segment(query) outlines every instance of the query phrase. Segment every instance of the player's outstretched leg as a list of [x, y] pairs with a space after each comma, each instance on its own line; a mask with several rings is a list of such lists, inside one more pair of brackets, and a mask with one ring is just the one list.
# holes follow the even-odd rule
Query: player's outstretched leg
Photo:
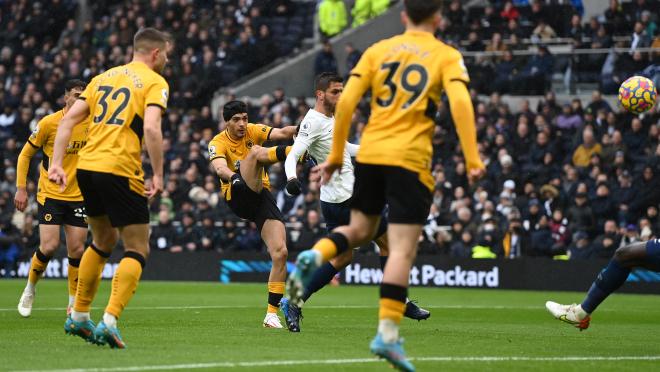
[[326, 237], [318, 241], [312, 249], [301, 252], [296, 259], [296, 266], [295, 271], [290, 274], [287, 283], [287, 294], [289, 303], [299, 307], [303, 305], [303, 299], [305, 288], [309, 286], [310, 282], [316, 271], [322, 263], [328, 261], [337, 255], [346, 251], [349, 249], [349, 243], [347, 237], [343, 234], [339, 232], [333, 232]]
[[590, 323], [591, 315], [606, 298], [624, 284], [628, 276], [633, 268], [640, 267], [658, 271], [660, 267], [660, 241], [656, 239], [646, 242], [632, 244], [618, 249], [609, 263], [599, 274], [589, 290], [585, 298], [581, 304], [564, 305], [550, 301], [546, 302], [546, 309], [557, 319], [572, 325], [581, 330], [587, 329]]

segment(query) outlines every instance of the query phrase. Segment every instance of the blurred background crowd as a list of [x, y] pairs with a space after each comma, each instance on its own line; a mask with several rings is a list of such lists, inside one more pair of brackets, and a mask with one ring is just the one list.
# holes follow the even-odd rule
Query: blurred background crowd
[[[440, 104], [436, 119], [433, 172], [436, 182], [433, 204], [420, 243], [421, 252], [464, 257], [568, 256], [572, 259], [610, 256], [619, 245], [660, 235], [658, 208], [660, 200], [660, 118], [657, 110], [641, 117], [629, 116], [601, 96], [615, 91], [621, 81], [633, 74], [644, 74], [658, 82], [658, 54], [643, 48], [660, 46], [658, 26], [659, 1], [637, 0], [620, 4], [614, 0], [601, 16], [582, 20], [581, 1], [472, 1], [469, 8], [461, 1], [449, 1], [438, 37], [464, 51], [472, 81], [471, 85], [481, 151], [489, 170], [486, 178], [473, 187], [469, 186], [447, 103]], [[18, 213], [13, 208], [17, 155], [40, 118], [63, 107], [63, 82], [74, 77], [87, 81], [102, 71], [130, 60], [132, 35], [141, 26], [152, 26], [172, 32], [176, 45], [164, 74], [171, 87], [169, 107], [163, 121], [166, 169], [165, 192], [152, 206], [152, 248], [162, 250], [260, 251], [264, 249], [255, 226], [238, 220], [220, 199], [218, 180], [208, 166], [206, 145], [225, 125], [211, 114], [211, 99], [217, 90], [303, 48], [305, 40], [318, 31], [324, 36], [319, 42], [365, 22], [386, 10], [390, 1], [358, 1], [348, 10], [342, 1], [241, 0], [103, 1], [89, 2], [96, 21], [76, 24], [76, 0], [0, 1], [0, 234], [0, 248], [10, 260], [29, 256], [38, 245], [35, 192], [40, 160], [31, 163], [28, 187], [31, 198], [27, 213]], [[286, 181], [281, 163], [269, 168], [277, 204], [287, 217], [289, 250], [306, 249], [325, 233], [318, 203], [318, 183], [305, 181], [303, 195], [291, 199], [281, 192]], [[250, 102], [250, 121], [278, 127], [298, 124], [314, 101], [304, 97], [288, 97], [285, 89], [278, 89]], [[595, 88], [590, 100], [557, 100], [552, 79], [559, 73], [570, 82], [591, 82]], [[349, 68], [359, 61], [360, 51], [347, 44], [348, 60], [337, 61], [328, 42], [316, 58], [315, 72], [334, 71], [341, 62]], [[594, 49], [623, 48], [602, 54], [553, 54], [554, 41], [563, 38], [574, 48]], [[370, 112], [366, 98], [355, 113], [351, 141], [358, 144]], [[523, 99], [512, 105], [500, 96], [504, 94], [544, 94], [537, 105]], [[301, 179], [308, 180], [309, 167], [300, 166]], [[313, 28], [317, 16], [319, 31]]]

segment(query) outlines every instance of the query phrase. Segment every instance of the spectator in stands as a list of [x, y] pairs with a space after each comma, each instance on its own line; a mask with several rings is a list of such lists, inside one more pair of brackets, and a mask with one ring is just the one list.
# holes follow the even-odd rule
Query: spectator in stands
[[556, 31], [543, 19], [541, 19], [536, 27], [532, 33], [532, 39], [536, 42], [544, 42], [548, 41], [557, 37]]
[[464, 22], [466, 14], [461, 4], [461, 1], [457, 0], [452, 0], [447, 10], [443, 12], [444, 16], [450, 21], [451, 25], [462, 25]]
[[606, 221], [603, 226], [603, 233], [598, 236], [593, 242], [594, 254], [597, 257], [605, 259], [610, 259], [616, 250], [620, 245], [622, 238], [617, 228], [617, 222], [611, 219]]
[[626, 17], [618, 0], [610, 0], [610, 4], [604, 15], [611, 32], [617, 35], [621, 35], [626, 29]]
[[319, 6], [319, 11], [318, 16], [320, 29], [324, 37], [330, 38], [338, 34], [344, 30], [347, 25], [347, 18], [346, 9], [343, 0], [322, 0]]
[[371, 15], [371, 0], [356, 0], [352, 10], [351, 9], [351, 14], [353, 19], [352, 23], [352, 27], [357, 27], [365, 23], [370, 19]]
[[324, 72], [331, 72], [336, 74], [338, 72], [338, 68], [337, 61], [333, 52], [331, 43], [329, 41], [325, 41], [323, 45], [322, 50], [317, 56], [315, 60], [315, 68], [314, 72], [316, 76]]
[[[353, 46], [350, 42], [345, 45], [346, 61], [346, 70], [348, 75], [359, 62], [361, 56], [361, 52]], [[347, 75], [346, 79], [347, 81], [348, 77]]]
[[600, 154], [602, 149], [600, 144], [595, 140], [593, 129], [586, 127], [582, 133], [582, 143], [575, 150], [573, 154], [572, 159], [573, 165], [580, 168], [584, 168], [589, 166], [592, 155], [596, 154]]
[[258, 230], [256, 224], [253, 222], [249, 222], [248, 226], [242, 230], [241, 234], [237, 236], [236, 240], [237, 240], [238, 249], [244, 252], [248, 252], [250, 251], [257, 252], [262, 251], [263, 244]]
[[159, 211], [158, 216], [158, 224], [151, 229], [150, 238], [150, 246], [155, 250], [167, 250], [174, 246], [175, 234], [175, 230], [170, 219], [170, 212], [164, 209]]
[[588, 233], [584, 231], [579, 231], [574, 235], [573, 242], [569, 247], [567, 252], [570, 260], [583, 260], [590, 259], [593, 254], [593, 249], [590, 243]]
[[512, 20], [516, 21], [519, 18], [520, 14], [518, 10], [513, 4], [513, 2], [509, 0], [504, 3], [504, 5], [503, 9], [500, 13], [500, 15], [503, 19], [507, 23]]
[[472, 256], [472, 247], [475, 245], [472, 232], [468, 229], [464, 229], [460, 234], [460, 239], [452, 244], [451, 243], [449, 255], [456, 258], [468, 258]]
[[[509, 49], [507, 47], [503, 42], [501, 34], [497, 32], [495, 32], [492, 36], [490, 43], [487, 45], [486, 50], [488, 52], [503, 52]], [[499, 61], [502, 57], [503, 56], [499, 55], [494, 58], [494, 60]]]
[[617, 216], [617, 206], [614, 202], [614, 198], [610, 195], [609, 185], [605, 182], [599, 182], [596, 187], [596, 197], [591, 202], [591, 207], [595, 217], [595, 224], [599, 234], [608, 220], [614, 222], [614, 220]]
[[326, 230], [320, 226], [320, 220], [319, 213], [315, 210], [309, 210], [306, 215], [306, 219], [303, 225], [300, 236], [297, 241], [295, 245], [297, 250], [301, 251], [307, 249], [312, 246], [320, 239], [327, 234]]
[[569, 208], [566, 215], [569, 222], [568, 227], [570, 231], [579, 231], [590, 232], [595, 226], [595, 219], [591, 208], [588, 203], [588, 195], [586, 191], [578, 191], [575, 196], [572, 204]]
[[530, 256], [551, 257], [558, 253], [553, 250], [555, 243], [549, 223], [549, 219], [546, 215], [542, 215], [539, 220], [538, 225], [535, 230], [530, 233], [530, 245], [531, 249]]
[[508, 226], [503, 238], [502, 245], [502, 256], [506, 258], [513, 259], [522, 257], [524, 255], [530, 255], [530, 234], [523, 228], [520, 214], [517, 210], [513, 210], [507, 215], [508, 222]]
[[543, 94], [545, 91], [551, 75], [554, 64], [554, 60], [547, 47], [541, 44], [538, 49], [538, 53], [531, 57], [528, 62], [522, 70], [516, 82], [516, 92], [525, 92], [531, 94]]
[[650, 46], [652, 40], [650, 36], [646, 34], [646, 30], [645, 26], [641, 21], [637, 21], [634, 25], [634, 29], [631, 38], [630, 50], [631, 54], [639, 48], [645, 48]]

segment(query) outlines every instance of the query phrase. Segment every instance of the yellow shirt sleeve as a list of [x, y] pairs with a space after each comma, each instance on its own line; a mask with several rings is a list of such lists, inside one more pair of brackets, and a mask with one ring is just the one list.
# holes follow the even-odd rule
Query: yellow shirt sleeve
[[34, 146], [31, 142], [27, 142], [23, 147], [18, 157], [17, 163], [16, 182], [16, 187], [26, 187], [27, 179], [29, 168], [30, 162], [32, 158], [37, 152], [39, 148]]
[[461, 55], [456, 50], [456, 56], [449, 61], [444, 67], [442, 73], [443, 85], [448, 97], [452, 116], [457, 132], [468, 170], [481, 169], [485, 167], [480, 158], [478, 152], [474, 110], [470, 95], [466, 85], [469, 81], [469, 76], [463, 62]]
[[147, 106], [154, 105], [161, 107], [164, 112], [167, 108], [167, 106], [169, 95], [169, 87], [167, 83], [162, 79], [156, 79], [147, 89], [145, 99], [145, 110]]
[[342, 164], [345, 145], [350, 131], [351, 121], [354, 111], [363, 95], [370, 88], [373, 75], [371, 56], [372, 47], [365, 52], [356, 66], [351, 72], [350, 77], [338, 102], [335, 112], [335, 122], [332, 149], [327, 159], [328, 162], [334, 164]]
[[220, 141], [216, 140], [212, 140], [209, 144], [208, 148], [209, 160], [210, 161], [211, 161], [217, 158], [225, 158], [226, 160], [226, 148], [224, 144]]
[[252, 138], [254, 138], [258, 145], [260, 145], [267, 141], [273, 128], [263, 124], [248, 124], [248, 129]]

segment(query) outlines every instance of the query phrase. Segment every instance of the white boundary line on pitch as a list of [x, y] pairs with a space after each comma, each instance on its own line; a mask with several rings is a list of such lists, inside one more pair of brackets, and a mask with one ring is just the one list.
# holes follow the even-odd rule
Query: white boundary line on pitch
[[[241, 309], [260, 308], [263, 306], [237, 305], [204, 305], [200, 306], [132, 306], [126, 308], [132, 310], [186, 310], [209, 309]], [[433, 309], [482, 309], [505, 310], [516, 310], [523, 309], [534, 310], [543, 309], [543, 306], [501, 306], [497, 305], [493, 306], [477, 305], [439, 305], [437, 306], [423, 306], [424, 308]], [[307, 305], [305, 309], [377, 309], [378, 305]], [[65, 307], [49, 307], [43, 308], [35, 307], [31, 311], [64, 311]], [[17, 311], [16, 308], [0, 308], [0, 312], [4, 312]], [[105, 307], [92, 307], [92, 310], [102, 309]]]
[[[249, 309], [260, 308], [263, 306], [239, 305], [203, 305], [199, 306], [131, 306], [126, 308], [130, 310], [194, 310], [217, 309]], [[544, 305], [534, 306], [514, 306], [496, 305], [492, 306], [482, 305], [449, 305], [425, 306], [421, 306], [427, 309], [486, 310], [535, 310], [544, 309]], [[378, 305], [307, 305], [305, 309], [377, 309]], [[35, 307], [31, 311], [66, 311], [65, 307], [47, 307], [43, 308]], [[0, 312], [8, 312], [17, 311], [16, 307], [10, 308], [0, 308]], [[628, 312], [647, 312], [649, 309], [627, 309]], [[617, 311], [612, 309], [599, 309], [599, 312]], [[92, 310], [104, 309], [104, 307], [91, 307]]]
[[[64, 369], [42, 370], [16, 370], [12, 372], [108, 372], [131, 371], [160, 370], [199, 369], [218, 368], [239, 368], [262, 367], [290, 366], [321, 365], [363, 364], [368, 363], [384, 363], [378, 358], [355, 358], [353, 359], [300, 360], [266, 361], [240, 362], [221, 362], [161, 365], [134, 366], [103, 368]], [[660, 361], [660, 355], [654, 356], [577, 356], [555, 357], [507, 357], [495, 356], [473, 357], [411, 357], [410, 361], [427, 362], [474, 362], [481, 363], [504, 362], [563, 362], [586, 361]]]

